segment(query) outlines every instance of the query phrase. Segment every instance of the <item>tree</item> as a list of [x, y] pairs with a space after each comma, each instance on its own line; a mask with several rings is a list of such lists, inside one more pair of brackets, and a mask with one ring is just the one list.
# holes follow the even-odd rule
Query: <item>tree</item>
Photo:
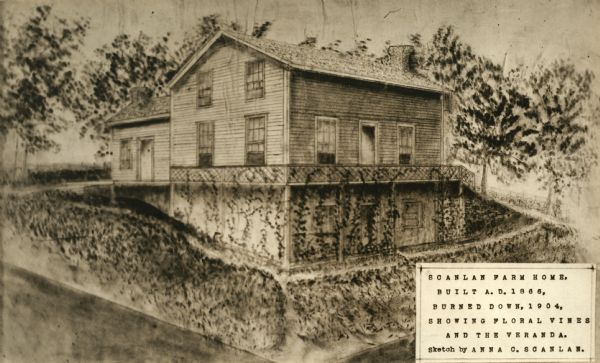
[[522, 177], [530, 166], [528, 158], [536, 154], [535, 144], [531, 140], [532, 131], [530, 123], [523, 115], [524, 111], [529, 105], [529, 99], [519, 87], [515, 86], [517, 70], [504, 77], [502, 67], [482, 57], [477, 57], [472, 67], [468, 68], [467, 75], [463, 83], [454, 122], [455, 144], [458, 148], [457, 156], [461, 161], [481, 166], [482, 170], [481, 189], [482, 193], [486, 194], [488, 166], [498, 176], [502, 178]]
[[[200, 18], [197, 24], [192, 31], [185, 34], [183, 42], [175, 52], [176, 57], [179, 62], [183, 62], [189, 56], [199, 48], [216, 33], [220, 30], [230, 30], [236, 32], [243, 32], [243, 27], [239, 22], [226, 20], [219, 14], [211, 14]], [[253, 28], [250, 35], [257, 38], [263, 38], [268, 32], [272, 25], [272, 21], [264, 21], [266, 22], [254, 24]]]
[[5, 135], [8, 130], [14, 130], [25, 146], [25, 153], [31, 153], [60, 147], [50, 136], [64, 130], [71, 124], [72, 118], [70, 114], [77, 111], [82, 105], [83, 101], [81, 97], [83, 85], [78, 79], [76, 73], [76, 66], [73, 61], [74, 55], [77, 54], [89, 27], [88, 19], [70, 20], [54, 16], [50, 6], [37, 6], [30, 17], [20, 26], [16, 28], [16, 32], [3, 39], [3, 56], [4, 60], [1, 75], [5, 86], [0, 96], [0, 131]]
[[96, 58], [88, 62], [84, 69], [84, 76], [86, 87], [85, 97], [86, 101], [78, 116], [81, 122], [80, 132], [82, 136], [87, 135], [93, 139], [102, 141], [99, 152], [103, 156], [107, 151], [109, 137], [106, 122], [108, 118], [126, 105], [131, 98], [130, 91], [133, 87], [144, 87], [152, 91], [154, 96], [167, 94], [166, 86], [169, 80], [176, 72], [178, 64], [170, 48], [169, 34], [155, 40], [141, 32], [135, 38], [125, 34], [117, 35], [111, 43], [103, 46], [95, 51]]
[[549, 210], [555, 195], [586, 177], [597, 158], [594, 148], [590, 148], [591, 141], [590, 124], [593, 120], [584, 114], [586, 104], [590, 101], [592, 93], [591, 84], [594, 77], [590, 71], [578, 72], [573, 64], [561, 60], [553, 62], [549, 67], [540, 66], [531, 73], [528, 80], [528, 86], [531, 99], [531, 104], [526, 114], [535, 125], [536, 136], [535, 141], [539, 152], [535, 159], [535, 169], [538, 173], [538, 178], [548, 191], [546, 206]]
[[[453, 97], [444, 97], [446, 114], [445, 121], [451, 121], [456, 119], [458, 109], [452, 105], [460, 102], [464, 92], [470, 88], [473, 66], [476, 62], [476, 55], [468, 44], [463, 42], [452, 26], [443, 26], [438, 28], [429, 42], [423, 42], [420, 34], [411, 34], [410, 43], [415, 48], [414, 61], [419, 72], [433, 81], [441, 84], [445, 88], [452, 93]], [[453, 140], [454, 125], [450, 122], [444, 122], [444, 137], [443, 144], [446, 149], [444, 154], [456, 159], [458, 150]]]
[[415, 47], [415, 62], [420, 71], [433, 80], [449, 88], [459, 97], [464, 90], [470, 87], [470, 82], [472, 67], [472, 63], [476, 60], [476, 56], [469, 45], [463, 42], [452, 26], [441, 26], [434, 34], [431, 41], [423, 44], [420, 33], [410, 35], [410, 43]]

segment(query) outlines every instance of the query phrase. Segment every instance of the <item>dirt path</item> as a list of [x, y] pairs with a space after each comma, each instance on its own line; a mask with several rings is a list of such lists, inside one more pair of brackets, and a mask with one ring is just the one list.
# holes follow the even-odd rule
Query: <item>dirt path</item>
[[2, 331], [4, 335], [0, 341], [3, 361], [12, 362], [234, 362], [238, 363], [267, 361], [252, 354], [236, 350], [204, 337], [102, 299], [67, 287], [25, 270], [4, 263], [2, 285]]

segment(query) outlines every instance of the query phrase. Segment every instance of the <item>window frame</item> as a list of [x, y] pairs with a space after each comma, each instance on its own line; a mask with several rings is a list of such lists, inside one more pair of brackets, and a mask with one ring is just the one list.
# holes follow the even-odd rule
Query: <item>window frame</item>
[[[329, 202], [325, 202], [319, 206], [322, 210], [319, 213], [330, 216], [328, 217], [332, 219], [331, 231], [323, 231], [323, 226], [327, 223], [323, 222], [320, 230], [316, 230], [314, 233], [320, 237], [337, 237], [338, 232], [337, 229], [337, 225], [339, 221], [339, 205], [334, 201]], [[329, 213], [325, 212], [326, 209], [334, 213]]]
[[[265, 98], [266, 94], [266, 76], [265, 72], [266, 68], [265, 61], [264, 59], [258, 59], [245, 62], [244, 84], [245, 94], [245, 100], [248, 101]], [[257, 80], [249, 80], [250, 75], [249, 71], [251, 66], [258, 64], [258, 74], [262, 75], [262, 81], [260, 78]], [[253, 84], [257, 82], [262, 82], [262, 91], [259, 96], [254, 95], [253, 90], [254, 92], [259, 89], [254, 87], [251, 91], [248, 86], [251, 82]]]
[[[396, 153], [395, 160], [397, 165], [406, 165], [408, 166], [415, 165], [415, 157], [416, 131], [416, 127], [414, 124], [406, 123], [397, 123], [396, 132]], [[400, 140], [400, 128], [412, 128], [412, 138], [411, 159], [409, 164], [400, 164], [400, 147], [401, 149]]]
[[[401, 217], [402, 225], [403, 229], [418, 229], [423, 227], [424, 217], [423, 204], [421, 201], [413, 199], [407, 199], [402, 201], [402, 210]], [[417, 225], [407, 225], [405, 217], [407, 206], [408, 204], [412, 204], [417, 206]]]
[[[214, 166], [214, 159], [215, 137], [215, 125], [214, 121], [200, 121], [196, 123], [196, 165], [199, 167], [210, 167]], [[201, 164], [200, 155], [200, 147], [201, 149], [200, 140], [200, 127], [206, 125], [210, 126], [211, 133], [210, 135], [211, 143], [210, 148], [210, 152], [211, 158], [210, 165]], [[205, 148], [207, 146], [201, 146]]]
[[[132, 149], [133, 139], [131, 138], [125, 138], [119, 140], [119, 170], [133, 170], [133, 147]], [[128, 145], [128, 159], [129, 165], [126, 167], [123, 166], [123, 144], [124, 144], [127, 143]]]
[[[334, 117], [324, 116], [315, 116], [315, 124], [314, 135], [315, 139], [314, 146], [315, 153], [314, 154], [314, 161], [316, 165], [336, 165], [338, 162], [338, 146], [339, 134], [338, 119]], [[319, 149], [318, 132], [319, 122], [324, 121], [329, 122], [333, 121], [335, 129], [334, 132], [335, 139], [334, 156], [334, 161], [332, 164], [324, 163], [319, 163]]]
[[[379, 158], [379, 121], [359, 120], [359, 127], [358, 131], [359, 135], [358, 140], [358, 165], [380, 165]], [[374, 164], [363, 163], [362, 160], [362, 141], [363, 137], [362, 132], [362, 126], [370, 126], [374, 127], [374, 135], [375, 139], [374, 152]]]
[[[213, 70], [207, 70], [205, 71], [200, 71], [196, 73], [196, 107], [199, 108], [210, 107], [213, 103], [212, 95], [213, 97]], [[200, 104], [200, 92], [206, 92], [209, 91], [208, 98], [208, 103], [204, 104]], [[207, 77], [204, 79], [208, 79], [202, 88], [200, 81], [202, 77]], [[204, 94], [203, 97], [207, 97]]]
[[[245, 121], [245, 134], [244, 132], [245, 137], [244, 160], [244, 165], [251, 166], [262, 166], [267, 165], [266, 155], [267, 149], [267, 136], [268, 114], [266, 113], [257, 113], [259, 114], [244, 115]], [[263, 127], [263, 141], [262, 139], [263, 147], [263, 162], [259, 164], [257, 163], [249, 163], [248, 158], [248, 149], [249, 145], [258, 143], [256, 142], [249, 143], [249, 121], [258, 118], [263, 118], [264, 122]]]

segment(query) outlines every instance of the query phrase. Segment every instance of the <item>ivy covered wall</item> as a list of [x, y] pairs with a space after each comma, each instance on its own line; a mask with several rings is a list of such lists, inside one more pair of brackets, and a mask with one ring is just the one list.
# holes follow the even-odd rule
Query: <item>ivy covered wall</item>
[[319, 186], [298, 186], [291, 189], [290, 210], [292, 254], [292, 263], [313, 262], [344, 259], [351, 256], [375, 254], [412, 245], [436, 242], [447, 242], [463, 239], [465, 230], [465, 213], [464, 202], [457, 182], [444, 185], [432, 183], [416, 183], [394, 184], [363, 184], [359, 185], [347, 184]]
[[[174, 184], [173, 203], [173, 213], [175, 217], [212, 237], [218, 243], [242, 248], [251, 254], [283, 264], [287, 262], [294, 264], [341, 260], [355, 256], [374, 255], [409, 246], [428, 243], [444, 243], [463, 239], [465, 234], [465, 204], [457, 183], [401, 183], [313, 185], [290, 186], [289, 201], [286, 202], [286, 186], [251, 186], [235, 184], [220, 185], [211, 183], [189, 182]], [[286, 250], [286, 236], [289, 236], [289, 251]]]
[[256, 186], [234, 185], [220, 185], [205, 183], [183, 183], [174, 185], [173, 202], [173, 213], [176, 218], [195, 227], [199, 230], [213, 237], [216, 242], [243, 248], [250, 253], [260, 257], [281, 262], [284, 257], [284, 239], [286, 218], [283, 186]]

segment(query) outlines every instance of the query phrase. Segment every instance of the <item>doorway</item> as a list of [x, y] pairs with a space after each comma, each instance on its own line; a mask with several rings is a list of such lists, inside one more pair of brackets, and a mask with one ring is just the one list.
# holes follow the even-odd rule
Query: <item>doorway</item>
[[377, 156], [376, 153], [376, 125], [368, 123], [361, 123], [360, 128], [360, 164], [369, 164], [367, 165], [375, 164]]
[[145, 181], [149, 181], [153, 180], [153, 151], [154, 153], [153, 139], [143, 139], [140, 143], [140, 179]]

